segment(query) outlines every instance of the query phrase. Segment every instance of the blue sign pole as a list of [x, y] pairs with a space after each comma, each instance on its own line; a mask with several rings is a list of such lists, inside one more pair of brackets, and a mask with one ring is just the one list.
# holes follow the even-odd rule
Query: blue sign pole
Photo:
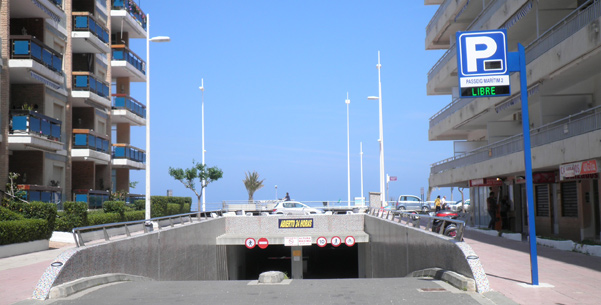
[[531, 272], [532, 285], [539, 285], [536, 238], [535, 217], [534, 205], [532, 165], [529, 116], [526, 66], [525, 49], [522, 45], [518, 43], [518, 52], [508, 52], [508, 66], [511, 72], [520, 72], [520, 91], [521, 97], [522, 117], [524, 156], [526, 187], [528, 214], [528, 219], [530, 250]]

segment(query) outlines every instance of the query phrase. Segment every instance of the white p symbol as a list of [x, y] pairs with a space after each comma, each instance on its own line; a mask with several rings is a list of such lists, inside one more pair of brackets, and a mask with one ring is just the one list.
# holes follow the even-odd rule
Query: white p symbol
[[[477, 64], [477, 60], [480, 59], [488, 58], [496, 53], [497, 49], [497, 45], [495, 41], [491, 38], [486, 36], [478, 36], [474, 37], [466, 37], [465, 40], [466, 49], [467, 69], [468, 72], [473, 72], [478, 71]], [[486, 48], [482, 50], [476, 50], [477, 45], [485, 45]]]

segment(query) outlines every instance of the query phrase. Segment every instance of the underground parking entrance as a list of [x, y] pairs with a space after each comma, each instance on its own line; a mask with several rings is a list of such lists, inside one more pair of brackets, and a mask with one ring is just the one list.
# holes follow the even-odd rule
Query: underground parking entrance
[[269, 271], [280, 271], [286, 274], [291, 279], [326, 279], [359, 278], [359, 244], [348, 246], [343, 243], [337, 247], [330, 244], [321, 247], [315, 244], [308, 246], [301, 246], [270, 245], [263, 249], [256, 247], [249, 249], [244, 246], [227, 246], [228, 264], [228, 280], [257, 280], [261, 273]]

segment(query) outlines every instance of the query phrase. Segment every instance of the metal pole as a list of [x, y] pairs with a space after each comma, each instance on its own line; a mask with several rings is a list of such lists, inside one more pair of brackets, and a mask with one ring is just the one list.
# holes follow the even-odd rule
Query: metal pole
[[150, 41], [150, 18], [148, 13], [147, 16], [147, 29], [146, 50], [147, 54], [146, 55], [146, 179], [145, 202], [145, 219], [148, 220], [151, 218], [150, 181], [150, 164], [151, 160], [150, 149], [150, 53], [149, 49]]
[[361, 180], [361, 197], [363, 201], [363, 203], [365, 203], [364, 198], [365, 200], [364, 193], [363, 176], [363, 155], [362, 146], [362, 142], [360, 142], [360, 156]]
[[[204, 80], [205, 79], [201, 78], [201, 87], [199, 88], [201, 91], [201, 122], [202, 128], [201, 126], [202, 140], [202, 162], [203, 166], [206, 166], [205, 159], [205, 146], [204, 125]], [[202, 200], [202, 211], [205, 212], [206, 210], [206, 195], [204, 187], [205, 183], [205, 182], [204, 178], [201, 182]]]
[[536, 227], [535, 220], [532, 169], [531, 144], [530, 137], [529, 109], [528, 108], [528, 95], [525, 51], [524, 46], [518, 43], [518, 50], [520, 66], [520, 83], [522, 115], [523, 138], [524, 146], [524, 158], [526, 182], [527, 203], [528, 213], [528, 220], [530, 247], [531, 275], [532, 285], [539, 285], [537, 256], [536, 239]]
[[350, 179], [350, 143], [349, 122], [349, 108], [350, 100], [348, 97], [348, 91], [347, 94], [347, 98], [345, 101], [347, 108], [347, 189], [348, 201], [347, 201], [349, 208], [351, 204]]
[[385, 183], [384, 172], [385, 174], [384, 157], [384, 150], [383, 127], [383, 121], [382, 100], [381, 73], [380, 55], [380, 51], [378, 51], [378, 62], [377, 66], [378, 72], [379, 94], [379, 119], [380, 153], [380, 182], [381, 204], [383, 207], [386, 200]]

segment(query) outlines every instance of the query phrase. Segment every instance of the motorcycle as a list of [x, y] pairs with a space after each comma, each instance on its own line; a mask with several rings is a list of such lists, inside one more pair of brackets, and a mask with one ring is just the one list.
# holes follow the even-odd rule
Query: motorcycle
[[[432, 232], [439, 233], [444, 221], [443, 235], [451, 237], [455, 237], [457, 234], [457, 225], [454, 223], [445, 221], [438, 219], [434, 219], [432, 225]], [[439, 217], [454, 219], [458, 219], [459, 216], [458, 213], [450, 211], [437, 211], [434, 216]]]

